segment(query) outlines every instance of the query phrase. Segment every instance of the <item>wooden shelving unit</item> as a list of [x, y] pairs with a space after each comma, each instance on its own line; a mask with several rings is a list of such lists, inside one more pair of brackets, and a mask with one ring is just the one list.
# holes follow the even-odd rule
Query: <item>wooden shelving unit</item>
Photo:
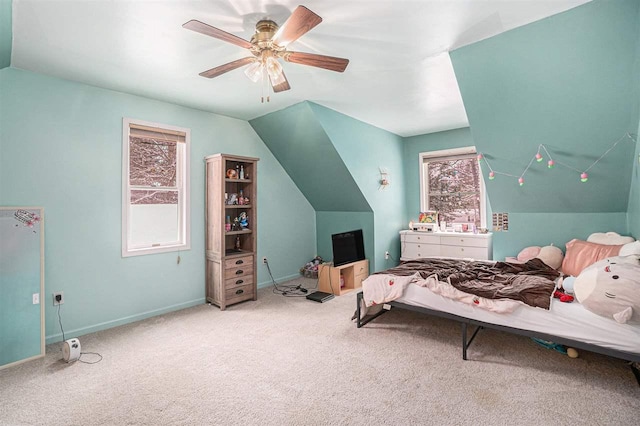
[[[218, 306], [223, 310], [230, 305], [244, 301], [257, 299], [256, 249], [257, 245], [257, 166], [258, 158], [247, 157], [224, 154], [216, 154], [205, 158], [206, 168], [206, 295], [207, 301]], [[239, 218], [243, 212], [246, 216], [246, 225], [238, 229], [234, 229], [234, 219]], [[239, 220], [235, 225], [240, 226]]]

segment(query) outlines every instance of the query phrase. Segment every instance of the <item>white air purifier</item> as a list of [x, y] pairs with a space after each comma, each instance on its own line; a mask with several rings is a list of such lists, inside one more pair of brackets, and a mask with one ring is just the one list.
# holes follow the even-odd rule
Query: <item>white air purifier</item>
[[68, 340], [64, 341], [62, 351], [63, 349], [63, 359], [68, 363], [76, 361], [80, 358], [81, 352], [81, 347], [79, 339], [73, 338]]

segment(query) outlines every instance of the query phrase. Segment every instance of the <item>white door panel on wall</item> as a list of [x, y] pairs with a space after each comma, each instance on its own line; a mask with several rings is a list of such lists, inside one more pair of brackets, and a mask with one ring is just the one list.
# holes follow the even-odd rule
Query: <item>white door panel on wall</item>
[[44, 269], [43, 264], [44, 244], [43, 210], [39, 208], [0, 207], [0, 368], [34, 358], [44, 356], [44, 304], [47, 299], [44, 295]]

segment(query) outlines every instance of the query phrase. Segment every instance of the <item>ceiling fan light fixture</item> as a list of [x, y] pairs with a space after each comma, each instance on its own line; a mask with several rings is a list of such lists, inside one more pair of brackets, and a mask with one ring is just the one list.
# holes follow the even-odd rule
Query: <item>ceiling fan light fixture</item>
[[252, 81], [257, 82], [261, 80], [263, 75], [263, 67], [260, 61], [256, 60], [256, 61], [249, 65], [244, 71], [245, 75]]
[[273, 84], [275, 85], [283, 83], [285, 79], [283, 75], [283, 69], [281, 65], [275, 57], [269, 56], [266, 61], [265, 67], [270, 78]]

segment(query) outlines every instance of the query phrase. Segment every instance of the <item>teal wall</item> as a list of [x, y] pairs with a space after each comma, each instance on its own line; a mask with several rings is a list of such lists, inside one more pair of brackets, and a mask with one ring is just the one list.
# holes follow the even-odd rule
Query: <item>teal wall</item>
[[[316, 104], [310, 103], [311, 108], [345, 164], [373, 211], [374, 230], [373, 255], [369, 252], [370, 269], [375, 272], [393, 266], [393, 259], [384, 260], [384, 252], [389, 251], [392, 258], [399, 259], [399, 230], [407, 228], [404, 219], [406, 215], [405, 178], [401, 137]], [[380, 168], [387, 169], [391, 184], [385, 189], [379, 188]], [[331, 232], [318, 224], [318, 240], [325, 239]], [[339, 186], [333, 190], [339, 190]], [[364, 244], [370, 244], [369, 240]]]
[[318, 211], [316, 215], [317, 230], [321, 230], [318, 235], [317, 240], [317, 248], [318, 254], [326, 261], [332, 261], [332, 244], [331, 235], [334, 234], [359, 229], [363, 229], [363, 239], [365, 247], [365, 257], [371, 261], [375, 256], [375, 250], [374, 243], [375, 239], [374, 230], [374, 212], [346, 212], [334, 211], [330, 212]]
[[[477, 148], [485, 154], [494, 169], [518, 176], [522, 173], [542, 142], [548, 147], [557, 163], [566, 163], [580, 170], [586, 169], [618, 139], [627, 133], [635, 133], [638, 126], [637, 103], [631, 94], [635, 83], [634, 67], [636, 48], [637, 11], [640, 3], [634, 0], [611, 2], [595, 1], [540, 21], [518, 28], [452, 52], [451, 57]], [[516, 178], [500, 176], [486, 185], [494, 211], [558, 213], [583, 212], [626, 212], [633, 164], [630, 160], [635, 146], [627, 139], [589, 171], [590, 179], [584, 185], [579, 178], [580, 172], [559, 165], [550, 170], [544, 163], [534, 163], [525, 177], [525, 186], [519, 187]]]
[[0, 69], [10, 66], [12, 43], [12, 0], [0, 0]]
[[[640, 239], [640, 140], [636, 145], [636, 150], [634, 156], [634, 165], [631, 183], [631, 188], [629, 198], [629, 204], [627, 218], [628, 230], [636, 239]], [[637, 16], [637, 37], [635, 69], [634, 75], [636, 76], [635, 87], [636, 112], [640, 107], [640, 7]], [[635, 135], [637, 141], [640, 139], [640, 123]], [[640, 116], [640, 111], [636, 113]]]
[[[365, 249], [372, 271], [384, 269], [394, 264], [392, 259], [384, 259], [384, 252], [389, 251], [392, 258], [399, 259], [399, 231], [405, 227], [406, 208], [404, 167], [401, 137], [310, 102], [304, 102], [250, 121], [253, 127], [299, 187], [316, 210], [317, 244], [317, 253], [327, 260], [332, 258], [331, 241], [330, 237], [334, 233], [362, 228], [365, 241]], [[380, 168], [386, 169], [390, 174], [391, 185], [383, 190], [379, 188]]]
[[[64, 291], [66, 301], [61, 310], [67, 336], [79, 335], [204, 302], [205, 278], [204, 227], [204, 156], [219, 152], [259, 157], [258, 234], [258, 257], [268, 256], [274, 277], [278, 280], [298, 276], [298, 269], [316, 254], [315, 211], [247, 122], [165, 103], [10, 68], [0, 69], [0, 206], [36, 205], [45, 207], [46, 216], [45, 279], [46, 333], [48, 342], [60, 340], [60, 331], [51, 300], [51, 292]], [[191, 250], [180, 252], [181, 262], [177, 264], [178, 252], [121, 258], [121, 201], [122, 117], [126, 117], [191, 128]], [[258, 264], [258, 281], [262, 287], [271, 284], [266, 268]]]
[[[541, 144], [546, 145], [557, 163], [566, 163], [580, 170], [588, 167], [626, 133], [638, 133], [637, 72], [638, 13], [639, 1], [596, 1], [452, 52], [451, 57], [467, 112], [475, 145], [488, 159], [493, 169], [518, 176], [523, 172]], [[494, 258], [513, 255], [517, 248], [534, 242], [558, 242], [576, 237], [576, 230], [585, 235], [610, 229], [628, 233], [627, 219], [635, 210], [629, 208], [635, 144], [627, 138], [590, 170], [588, 183], [581, 183], [578, 172], [559, 165], [552, 169], [535, 162], [525, 176], [525, 186], [519, 187], [516, 178], [497, 176], [494, 181], [485, 180], [492, 211], [510, 213], [510, 232], [494, 235]], [[489, 173], [483, 163], [483, 173]], [[579, 229], [570, 225], [581, 224]]]

